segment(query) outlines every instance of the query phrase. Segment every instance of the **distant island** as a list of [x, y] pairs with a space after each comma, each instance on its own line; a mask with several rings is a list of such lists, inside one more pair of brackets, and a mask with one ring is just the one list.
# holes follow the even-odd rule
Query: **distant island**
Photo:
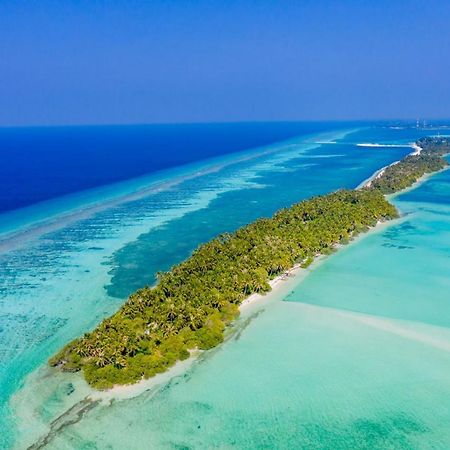
[[416, 151], [396, 163], [381, 170], [360, 189], [339, 191], [309, 199], [279, 211], [271, 218], [262, 218], [231, 233], [223, 234], [196, 249], [191, 257], [164, 273], [159, 273], [156, 287], [145, 287], [132, 294], [118, 312], [102, 321], [94, 330], [71, 342], [48, 362], [66, 371], [82, 371], [88, 383], [98, 389], [107, 389], [119, 384], [134, 383], [165, 371], [179, 360], [187, 359], [193, 349], [209, 349], [223, 342], [225, 327], [239, 315], [239, 305], [251, 294], [270, 291], [270, 281], [296, 265], [307, 267], [318, 255], [330, 253], [339, 244], [345, 244], [359, 233], [364, 232], [378, 223], [398, 217], [397, 209], [385, 198], [385, 194], [392, 194], [411, 186], [426, 174], [444, 169], [449, 163], [442, 157], [450, 152], [450, 138], [433, 137], [420, 139], [415, 144]]
[[414, 153], [407, 156], [400, 161], [389, 166], [381, 171], [373, 180], [369, 182], [367, 187], [380, 190], [384, 194], [391, 194], [407, 188], [414, 184], [417, 180], [427, 173], [432, 173], [441, 170], [446, 167], [449, 163], [442, 157], [450, 152], [450, 138], [423, 138], [416, 142], [414, 146], [416, 150]]

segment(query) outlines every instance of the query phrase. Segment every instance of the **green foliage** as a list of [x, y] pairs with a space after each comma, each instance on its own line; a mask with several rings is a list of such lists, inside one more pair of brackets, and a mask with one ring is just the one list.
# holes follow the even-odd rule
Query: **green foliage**
[[370, 188], [377, 189], [386, 194], [390, 194], [404, 189], [412, 185], [425, 174], [435, 172], [444, 169], [449, 163], [441, 156], [450, 153], [450, 139], [446, 138], [423, 138], [416, 143], [423, 149], [420, 155], [410, 155], [406, 157], [398, 163], [387, 167], [381, 176], [373, 180], [370, 185]]
[[446, 137], [425, 137], [420, 139], [415, 143], [422, 148], [422, 154], [426, 154], [438, 156], [444, 156], [450, 153], [450, 138]]

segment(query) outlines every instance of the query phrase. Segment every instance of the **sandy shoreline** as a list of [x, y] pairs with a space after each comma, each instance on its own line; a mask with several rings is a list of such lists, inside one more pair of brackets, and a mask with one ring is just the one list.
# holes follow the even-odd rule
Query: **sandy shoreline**
[[[285, 271], [284, 273], [277, 276], [268, 282], [271, 288], [272, 289], [268, 292], [272, 293], [276, 292], [282, 285], [289, 277], [294, 277], [300, 273], [303, 269], [299, 264], [295, 264], [293, 267]], [[267, 294], [254, 293], [248, 297], [240, 304], [239, 309], [242, 312], [251, 304], [267, 296]]]
[[417, 155], [421, 155], [420, 154], [422, 150], [422, 147], [418, 146], [415, 142], [414, 144], [413, 142], [412, 147], [415, 150], [409, 154], [413, 156]]

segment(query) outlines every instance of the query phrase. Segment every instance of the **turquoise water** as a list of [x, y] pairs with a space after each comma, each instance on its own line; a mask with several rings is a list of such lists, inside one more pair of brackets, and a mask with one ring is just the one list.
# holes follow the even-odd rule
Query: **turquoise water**
[[308, 270], [307, 277], [289, 280], [280, 291], [243, 315], [227, 343], [203, 356], [185, 372], [169, 382], [131, 399], [102, 404], [92, 409], [80, 420], [64, 426], [52, 435], [47, 448], [107, 449], [155, 448], [159, 449], [234, 448], [257, 449], [448, 449], [450, 445], [450, 378], [450, 310], [449, 289], [450, 170], [435, 176], [416, 189], [396, 198], [395, 202], [405, 215], [401, 220], [366, 236]]
[[[23, 446], [46, 434], [50, 423], [87, 392], [79, 377], [49, 375], [45, 360], [62, 345], [92, 327], [121, 304], [126, 296], [136, 288], [153, 282], [154, 274], [185, 258], [198, 244], [221, 232], [230, 230], [301, 199], [343, 187], [355, 187], [377, 169], [402, 157], [410, 149], [355, 147], [358, 142], [410, 142], [425, 132], [415, 130], [396, 130], [385, 128], [367, 128], [347, 134], [341, 130], [296, 139], [272, 146], [271, 152], [254, 151], [242, 158], [214, 165], [211, 170], [194, 172], [193, 176], [132, 196], [123, 196], [99, 208], [53, 222], [49, 228], [3, 242], [0, 257], [0, 328], [1, 443], [3, 447]], [[284, 409], [282, 398], [289, 390], [292, 373], [286, 365], [312, 373], [320, 369], [303, 364], [309, 352], [325, 351], [331, 337], [313, 328], [313, 307], [285, 302], [274, 302], [235, 339], [203, 358], [180, 379], [176, 379], [159, 394], [149, 393], [105, 407], [104, 403], [67, 421], [67, 414], [53, 428], [48, 445], [57, 448], [96, 448], [91, 440], [98, 441], [97, 448], [136, 448], [140, 439], [148, 439], [150, 448], [166, 447], [186, 440], [188, 446], [237, 446], [251, 448], [251, 443], [276, 442], [285, 426], [294, 427], [294, 423], [277, 416], [279, 412], [289, 416], [292, 405]], [[305, 341], [319, 334], [316, 350], [298, 346]], [[310, 379], [295, 395], [310, 397], [306, 388], [319, 389]], [[257, 436], [244, 437], [244, 428], [257, 428]], [[288, 384], [278, 388], [272, 384], [286, 376]], [[253, 387], [261, 390], [254, 394], [260, 399], [254, 404], [250, 400]], [[318, 321], [334, 322], [321, 311]], [[310, 398], [309, 412], [313, 418], [315, 400]], [[336, 334], [344, 327], [336, 322]], [[337, 141], [338, 143], [318, 144], [314, 142]], [[267, 422], [269, 410], [274, 423]], [[235, 418], [226, 422], [227, 412]], [[269, 437], [263, 430], [273, 428]], [[215, 402], [225, 405], [223, 412]], [[288, 352], [298, 352], [298, 359]], [[230, 441], [235, 428], [234, 443]]]

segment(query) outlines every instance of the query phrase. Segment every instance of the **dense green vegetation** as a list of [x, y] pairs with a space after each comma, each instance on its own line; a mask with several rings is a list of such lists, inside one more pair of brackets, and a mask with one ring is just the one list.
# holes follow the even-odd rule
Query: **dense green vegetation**
[[381, 221], [397, 217], [397, 210], [384, 198], [383, 193], [405, 187], [405, 179], [410, 184], [426, 171], [438, 170], [441, 166], [439, 155], [447, 153], [449, 142], [441, 143], [432, 140], [418, 142], [424, 149], [420, 158], [409, 156], [383, 174], [371, 187], [360, 190], [343, 190], [306, 200], [278, 212], [271, 218], [260, 219], [230, 234], [224, 234], [198, 248], [189, 259], [173, 267], [169, 272], [159, 274], [157, 286], [143, 288], [133, 294], [117, 313], [106, 319], [93, 331], [70, 343], [50, 360], [50, 364], [71, 371], [82, 370], [87, 381], [96, 388], [105, 389], [117, 384], [132, 383], [165, 371], [177, 361], [188, 358], [192, 349], [209, 349], [223, 341], [225, 326], [239, 315], [239, 304], [252, 293], [263, 293], [270, 290], [269, 280], [297, 264], [307, 267], [317, 254], [328, 254], [337, 243], [348, 243], [350, 238]]
[[363, 190], [359, 191], [341, 191], [304, 201], [278, 212], [271, 219], [261, 219], [230, 234], [224, 234], [198, 248], [188, 260], [159, 275], [159, 282], [155, 288], [148, 287], [135, 292], [117, 313], [102, 322], [95, 330], [72, 342], [51, 360], [51, 364], [63, 366], [65, 370], [82, 370], [88, 382], [98, 388], [106, 388], [116, 384], [131, 383], [164, 371], [178, 360], [189, 357], [189, 349], [208, 349], [222, 342], [226, 325], [238, 315], [238, 306], [249, 294], [269, 291], [268, 281], [297, 263], [308, 262], [318, 253], [326, 252], [336, 244], [379, 222], [396, 216], [396, 211], [378, 191]]
[[446, 167], [449, 163], [441, 156], [450, 153], [450, 138], [422, 138], [416, 144], [422, 148], [420, 155], [410, 155], [406, 157], [399, 162], [386, 168], [381, 176], [372, 180], [369, 187], [380, 190], [383, 194], [390, 194], [401, 190], [411, 186], [420, 178], [427, 173], [433, 173]]
[[427, 137], [419, 139], [416, 143], [422, 149], [422, 154], [425, 154], [438, 156], [442, 156], [446, 155], [450, 153], [450, 138], [446, 137]]

